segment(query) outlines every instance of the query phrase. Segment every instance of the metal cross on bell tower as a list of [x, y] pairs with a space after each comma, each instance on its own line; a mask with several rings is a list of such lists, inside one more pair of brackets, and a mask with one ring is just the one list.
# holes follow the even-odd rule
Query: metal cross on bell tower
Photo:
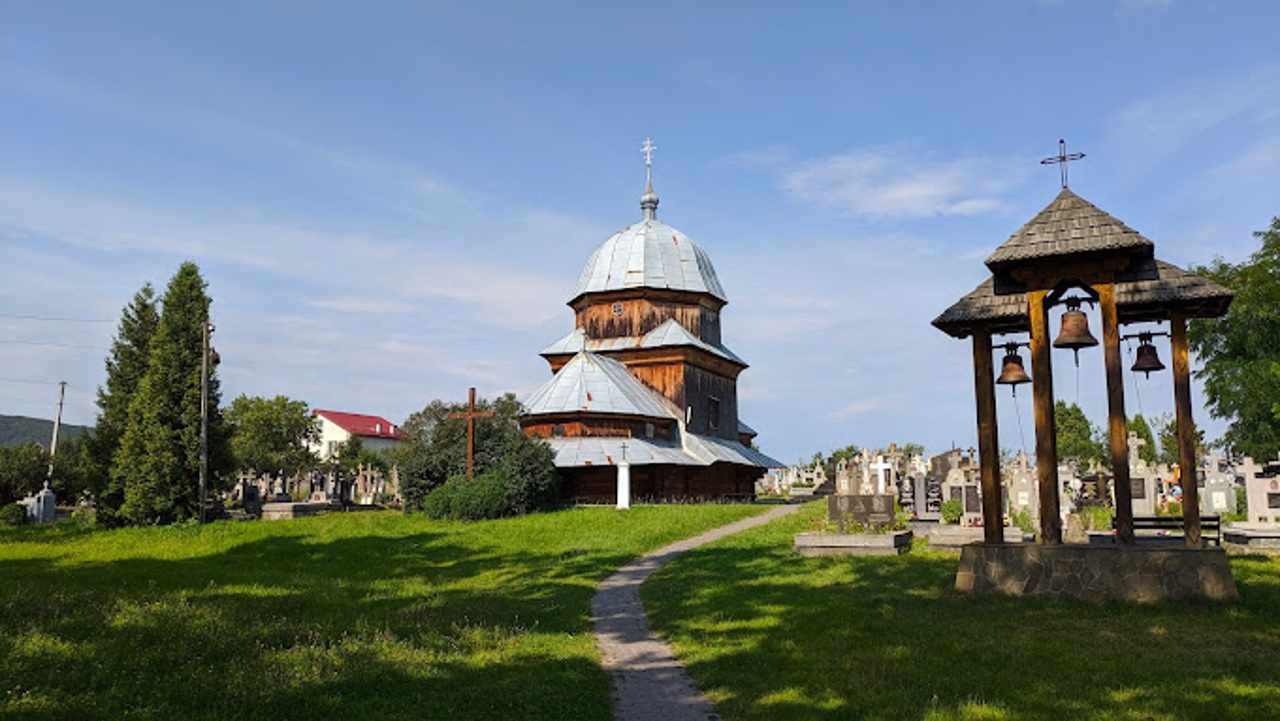
[[1066, 149], [1065, 140], [1059, 139], [1059, 155], [1045, 158], [1040, 161], [1042, 165], [1056, 164], [1060, 166], [1061, 180], [1061, 188], [1068, 188], [1068, 180], [1067, 163], [1073, 161], [1085, 158], [1085, 153], [1075, 153], [1067, 154]]

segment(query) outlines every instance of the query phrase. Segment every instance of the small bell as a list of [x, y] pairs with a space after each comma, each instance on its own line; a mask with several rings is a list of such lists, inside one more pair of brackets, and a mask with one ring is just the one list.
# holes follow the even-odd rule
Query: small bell
[[1081, 302], [1080, 298], [1072, 298], [1065, 301], [1068, 309], [1062, 316], [1060, 333], [1053, 343], [1054, 348], [1068, 348], [1076, 352], [1076, 364], [1078, 367], [1078, 349], [1096, 346], [1100, 342], [1089, 332], [1087, 315], [1079, 309]]
[[1006, 347], [1006, 353], [1004, 357], [1002, 370], [995, 383], [1014, 386], [1032, 381], [1030, 376], [1026, 373], [1022, 358], [1016, 351], [1016, 346]]
[[1135, 362], [1132, 367], [1133, 371], [1143, 371], [1149, 379], [1150, 372], [1164, 370], [1166, 366], [1158, 358], [1156, 347], [1151, 342], [1152, 334], [1143, 333], [1139, 335], [1140, 344], [1138, 348]]

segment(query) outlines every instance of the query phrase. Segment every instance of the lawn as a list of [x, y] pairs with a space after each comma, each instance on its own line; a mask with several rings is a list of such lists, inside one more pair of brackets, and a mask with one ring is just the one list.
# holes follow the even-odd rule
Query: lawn
[[609, 719], [609, 678], [599, 666], [587, 610], [594, 586], [615, 568], [649, 549], [764, 510], [748, 505], [572, 509], [514, 519], [470, 524], [439, 522], [392, 512], [340, 514], [285, 522], [252, 522], [106, 531], [85, 530], [72, 524], [0, 530], [0, 716], [7, 718], [295, 719], [356, 718]]
[[917, 551], [896, 558], [801, 558], [791, 550], [791, 534], [806, 529], [823, 508], [814, 504], [789, 517], [684, 554], [653, 576], [642, 588], [642, 598], [655, 627], [668, 638], [725, 719], [1275, 719], [1280, 718], [1280, 558], [1236, 557], [1231, 564], [1242, 598], [1234, 603], [1182, 602], [1151, 606], [1111, 603], [1103, 605], [961, 595], [952, 590], [959, 552]]

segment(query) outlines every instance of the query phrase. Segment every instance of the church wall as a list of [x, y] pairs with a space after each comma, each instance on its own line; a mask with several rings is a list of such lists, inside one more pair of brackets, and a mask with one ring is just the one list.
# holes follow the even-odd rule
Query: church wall
[[[669, 296], [659, 295], [655, 297], [629, 297], [612, 294], [596, 296], [586, 303], [576, 307], [576, 327], [583, 329], [590, 339], [641, 336], [673, 318], [691, 333], [709, 343], [720, 344], [720, 324], [718, 307], [711, 307], [694, 295], [673, 293]], [[618, 313], [613, 312], [615, 305], [619, 306]]]
[[677, 361], [673, 363], [661, 363], [638, 365], [628, 364], [628, 369], [640, 380], [656, 390], [675, 404], [679, 408], [684, 409], [685, 383], [686, 379], [685, 367], [683, 363]]
[[[692, 433], [737, 441], [738, 437], [737, 426], [738, 412], [735, 380], [692, 366], [686, 366], [684, 370], [684, 398], [686, 406], [692, 409], [686, 426]], [[712, 398], [718, 399], [718, 410], [716, 427], [712, 428], [711, 417], [716, 405]]]
[[[626, 437], [668, 439], [672, 436], [673, 423], [669, 421], [607, 418], [539, 418], [535, 421], [522, 424], [522, 428], [526, 435], [533, 437], [547, 438], [556, 437]], [[648, 432], [651, 426], [653, 435]]]
[[[631, 468], [632, 501], [670, 502], [691, 499], [733, 499], [746, 500], [754, 497], [754, 484], [761, 470], [720, 463], [709, 467], [660, 465], [646, 466], [636, 465]], [[562, 479], [561, 494], [566, 501], [582, 503], [616, 503], [616, 466], [559, 468]]]

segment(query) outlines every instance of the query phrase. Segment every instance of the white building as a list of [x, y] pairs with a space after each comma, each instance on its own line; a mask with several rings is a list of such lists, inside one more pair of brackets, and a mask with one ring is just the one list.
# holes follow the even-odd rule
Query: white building
[[335, 454], [339, 445], [348, 441], [354, 436], [360, 437], [364, 448], [373, 451], [381, 451], [400, 445], [404, 440], [404, 435], [400, 428], [379, 416], [315, 409], [312, 414], [317, 417], [319, 424], [319, 440], [311, 445], [311, 450], [324, 460]]

